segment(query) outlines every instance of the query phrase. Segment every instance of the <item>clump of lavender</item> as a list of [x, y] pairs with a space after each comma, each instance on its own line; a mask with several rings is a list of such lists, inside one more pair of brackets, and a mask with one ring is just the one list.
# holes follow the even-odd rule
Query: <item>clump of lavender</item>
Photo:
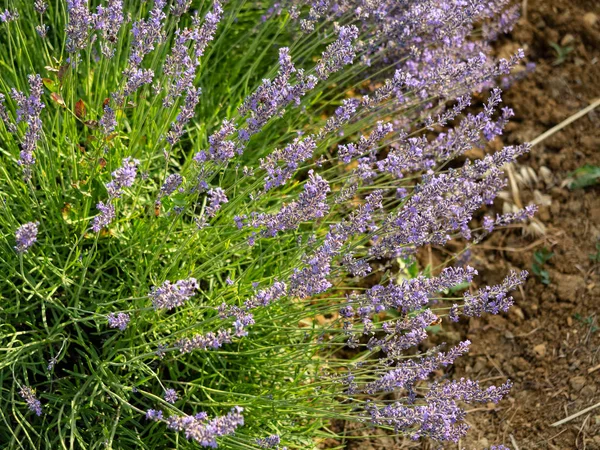
[[19, 253], [26, 253], [31, 246], [37, 241], [38, 229], [39, 222], [30, 222], [20, 226], [15, 233], [15, 237], [16, 243], [15, 250]]
[[[330, 425], [335, 419], [382, 427], [406, 437], [458, 442], [468, 431], [466, 404], [501, 402], [511, 383], [495, 386], [443, 375], [469, 349], [470, 341], [432, 347], [428, 341], [431, 326], [442, 321], [505, 312], [514, 301], [510, 294], [525, 281], [526, 273], [509, 273], [500, 284], [456, 293], [478, 276], [459, 253], [426, 273], [419, 258], [422, 247], [459, 241], [476, 245], [496, 229], [531, 217], [536, 207], [478, 220], [482, 206], [490, 205], [507, 183], [502, 168], [529, 150], [526, 144], [492, 152], [513, 112], [503, 104], [496, 82], [517, 82], [511, 71], [524, 56], [521, 51], [506, 59], [493, 59], [490, 40], [511, 29], [517, 14], [507, 1], [287, 0], [283, 2], [156, 0], [142, 2], [66, 0], [64, 5], [16, 0], [0, 17], [0, 40], [14, 50], [0, 54], [3, 71], [0, 87], [0, 138], [3, 152], [0, 227], [16, 232], [0, 246], [0, 297], [15, 299], [3, 306], [6, 344], [0, 352], [0, 374], [8, 385], [0, 391], [0, 404], [11, 405], [18, 389], [32, 412], [42, 414], [34, 389], [50, 393], [43, 407], [53, 426], [32, 420], [26, 427], [7, 416], [7, 427], [0, 427], [0, 442], [29, 442], [33, 447], [91, 446], [118, 436], [121, 448], [171, 448], [182, 443], [213, 448], [306, 448], [319, 437], [339, 438]], [[32, 387], [10, 386], [17, 373], [27, 373]], [[486, 157], [472, 161], [464, 155], [474, 147], [486, 148]], [[395, 260], [412, 270], [398, 275]], [[33, 216], [44, 224], [41, 240]], [[33, 249], [35, 258], [14, 258]], [[347, 359], [338, 349], [358, 356]]]

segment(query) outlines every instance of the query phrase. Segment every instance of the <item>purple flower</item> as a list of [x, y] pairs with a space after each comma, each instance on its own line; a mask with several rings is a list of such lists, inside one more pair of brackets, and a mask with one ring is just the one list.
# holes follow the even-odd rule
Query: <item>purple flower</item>
[[103, 134], [106, 136], [110, 135], [115, 129], [117, 125], [116, 115], [114, 110], [107, 104], [103, 108], [104, 113], [99, 121], [99, 125], [102, 130]]
[[6, 9], [2, 12], [0, 12], [0, 23], [8, 23], [12, 21], [16, 21], [19, 17], [19, 16], [18, 12]]
[[[269, 155], [260, 161], [260, 165], [267, 173], [264, 179], [265, 183], [264, 190], [267, 191], [276, 187], [284, 185], [286, 181], [290, 179], [299, 167], [299, 164], [309, 159], [317, 147], [317, 144], [313, 136], [308, 136], [304, 139], [296, 138], [292, 143], [287, 145], [283, 150], [277, 149]], [[284, 163], [283, 167], [278, 165], [280, 161]]]
[[202, 57], [207, 46], [214, 38], [218, 24], [220, 23], [223, 13], [222, 3], [218, 0], [214, 0], [213, 5], [213, 9], [206, 14], [202, 26], [198, 29], [198, 21], [197, 17], [194, 17], [194, 24], [197, 31], [195, 42], [194, 52], [196, 59]]
[[20, 394], [27, 404], [30, 411], [35, 413], [38, 417], [42, 415], [42, 407], [41, 402], [37, 399], [35, 395], [35, 391], [29, 387], [23, 386], [20, 390]]
[[327, 79], [331, 74], [336, 72], [341, 69], [344, 65], [352, 64], [353, 60], [356, 55], [356, 51], [353, 45], [353, 41], [357, 39], [359, 30], [355, 25], [342, 26], [337, 29], [338, 39], [327, 47], [316, 67], [316, 72], [321, 80]]
[[174, 389], [170, 388], [169, 388], [164, 391], [164, 398], [166, 402], [173, 404], [177, 401], [178, 397], [177, 393]]
[[16, 231], [15, 235], [16, 243], [15, 249], [18, 253], [22, 254], [27, 252], [30, 247], [37, 241], [38, 228], [39, 222], [30, 222], [20, 226]]
[[284, 204], [279, 212], [273, 215], [262, 213], [252, 215], [250, 225], [255, 228], [265, 227], [261, 233], [263, 236], [274, 237], [280, 232], [288, 230], [296, 229], [302, 222], [323, 217], [329, 210], [329, 206], [326, 201], [330, 189], [328, 182], [311, 170], [309, 172], [309, 180], [305, 183], [303, 192], [299, 194], [298, 200], [288, 204]]
[[168, 196], [172, 193], [181, 185], [183, 181], [183, 177], [176, 173], [168, 176], [163, 184], [160, 189], [159, 197], [163, 197]]
[[224, 120], [220, 128], [217, 132], [210, 135], [208, 139], [210, 146], [208, 152], [204, 151], [200, 151], [194, 156], [194, 160], [198, 163], [201, 163], [210, 160], [218, 162], [224, 162], [232, 159], [235, 155], [236, 146], [234, 142], [228, 138], [235, 134], [236, 128], [232, 121]]
[[132, 95], [134, 93], [141, 87], [146, 84], [150, 84], [152, 82], [154, 75], [154, 71], [151, 69], [144, 69], [136, 67], [128, 67], [123, 71], [126, 81], [123, 91], [123, 95], [126, 96]]
[[280, 439], [279, 435], [270, 435], [270, 436], [263, 438], [258, 438], [256, 441], [257, 445], [262, 448], [273, 448], [279, 445], [280, 443]]
[[109, 327], [113, 328], [117, 328], [122, 331], [126, 329], [130, 321], [130, 317], [129, 314], [120, 312], [116, 315], [113, 313], [109, 313], [107, 317]]
[[[251, 115], [247, 120], [247, 128], [244, 136], [246, 141], [252, 135], [258, 133], [270, 119], [279, 113], [282, 109], [292, 102], [298, 105], [302, 97], [310, 90], [314, 88], [318, 80], [314, 75], [305, 75], [304, 71], [296, 69], [291, 59], [288, 48], [281, 48], [279, 52], [279, 59], [280, 67], [278, 73], [274, 79], [265, 79], [256, 91], [246, 98], [243, 104], [238, 110], [241, 116]], [[296, 79], [296, 83], [292, 84], [292, 74]]]
[[199, 288], [196, 278], [187, 278], [189, 279], [179, 280], [173, 284], [168, 280], [163, 283], [160, 287], [153, 286], [149, 295], [156, 310], [161, 309], [165, 309], [169, 310], [182, 305], [195, 295], [195, 291]]
[[139, 68], [145, 55], [151, 52], [157, 44], [163, 41], [164, 37], [164, 32], [163, 28], [166, 15], [163, 10], [166, 4], [166, 0], [155, 0], [154, 4], [147, 20], [143, 19], [133, 23], [132, 30], [133, 40], [132, 47], [129, 58], [130, 68]]
[[67, 38], [66, 43], [67, 52], [71, 53], [75, 53], [86, 48], [89, 40], [89, 28], [92, 23], [92, 17], [88, 9], [88, 0], [67, 0], [68, 23], [66, 29]]
[[330, 276], [333, 259], [338, 257], [347, 241], [354, 235], [361, 233], [374, 226], [373, 220], [375, 212], [383, 207], [382, 203], [383, 195], [381, 191], [375, 191], [367, 197], [365, 203], [354, 210], [347, 219], [331, 227], [322, 244], [311, 254], [305, 256], [304, 260], [307, 267], [296, 269], [290, 277], [289, 295], [305, 298], [324, 292], [332, 286], [328, 278]]
[[235, 406], [227, 415], [216, 417], [210, 420], [201, 415], [202, 419], [195, 416], [171, 416], [167, 419], [168, 427], [173, 430], [184, 432], [186, 439], [195, 441], [202, 446], [216, 448], [218, 447], [216, 438], [233, 434], [238, 427], [244, 425], [244, 419], [241, 413], [243, 408]]
[[125, 157], [122, 162], [122, 166], [116, 170], [112, 172], [112, 179], [109, 183], [105, 183], [110, 199], [117, 198], [121, 196], [123, 188], [132, 186], [135, 180], [137, 173], [137, 166], [139, 165], [139, 161], [135, 159], [132, 160], [130, 157]]
[[34, 3], [34, 8], [36, 12], [40, 14], [44, 14], [47, 9], [48, 5], [44, 0], [35, 0]]
[[10, 96], [17, 102], [16, 123], [25, 122], [27, 125], [27, 130], [24, 135], [22, 140], [20, 156], [18, 163], [23, 169], [24, 178], [27, 180], [31, 178], [31, 168], [35, 162], [34, 153], [37, 145], [37, 141], [41, 138], [42, 132], [42, 122], [40, 118], [41, 111], [46, 106], [41, 102], [41, 98], [43, 91], [43, 84], [40, 75], [29, 75], [30, 94], [27, 98], [24, 93], [13, 89]]
[[108, 226], [114, 219], [116, 215], [115, 212], [115, 208], [113, 204], [109, 202], [105, 203], [101, 201], [95, 206], [101, 213], [93, 218], [92, 229], [95, 232], [100, 232], [104, 228]]
[[498, 314], [500, 312], [506, 312], [513, 303], [513, 297], [508, 295], [509, 292], [515, 289], [524, 283], [528, 274], [526, 270], [519, 273], [512, 271], [503, 281], [500, 285], [488, 286], [479, 290], [475, 294], [464, 293], [464, 303], [463, 314], [470, 317], [479, 316], [484, 313]]
[[209, 332], [205, 334], [198, 334], [190, 338], [182, 338], [175, 342], [175, 347], [179, 349], [181, 353], [189, 353], [195, 350], [220, 349], [225, 343], [231, 343], [233, 336], [230, 330], [221, 329], [216, 332]]
[[158, 410], [150, 409], [146, 411], [146, 416], [145, 416], [147, 420], [157, 421], [161, 421], [163, 418], [163, 410]]
[[47, 33], [49, 29], [49, 26], [44, 24], [43, 24], [36, 26], [35, 29], [38, 35], [43, 39], [47, 37]]
[[222, 204], [228, 203], [228, 200], [224, 190], [219, 187], [208, 190], [209, 204], [206, 209], [207, 215], [213, 218], [220, 209]]
[[192, 2], [192, 0], [175, 0], [175, 2], [171, 7], [171, 11], [174, 16], [181, 16], [189, 9]]
[[114, 55], [118, 34], [124, 19], [123, 14], [123, 4], [122, 0], [109, 0], [106, 6], [98, 5], [96, 13], [92, 15], [92, 22], [95, 29], [100, 31], [102, 36], [101, 49], [102, 54], [108, 58], [110, 58]]
[[179, 113], [177, 116], [175, 121], [171, 124], [171, 128], [168, 133], [166, 139], [169, 144], [173, 145], [178, 142], [181, 137], [184, 133], [184, 129], [187, 124], [194, 116], [194, 109], [198, 103], [201, 92], [200, 88], [189, 87], [186, 91], [187, 93], [184, 104], [181, 108]]

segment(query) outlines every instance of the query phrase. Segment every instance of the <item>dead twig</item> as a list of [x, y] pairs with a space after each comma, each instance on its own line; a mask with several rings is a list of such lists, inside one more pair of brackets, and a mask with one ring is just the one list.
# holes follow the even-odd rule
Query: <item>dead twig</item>
[[596, 408], [600, 407], [600, 402], [598, 403], [578, 412], [567, 417], [550, 425], [552, 427], [556, 427], [564, 424], [591, 411]]
[[600, 369], [600, 364], [594, 367], [590, 368], [587, 370], [588, 374], [590, 374]]
[[569, 117], [562, 122], [547, 131], [536, 138], [529, 143], [532, 147], [538, 144], [578, 119], [584, 116], [593, 110], [600, 105], [600, 99], [597, 99], [590, 104], [590, 105]]
[[520, 450], [518, 445], [513, 435], [511, 433], [509, 436], [512, 444], [514, 448], [514, 450]]

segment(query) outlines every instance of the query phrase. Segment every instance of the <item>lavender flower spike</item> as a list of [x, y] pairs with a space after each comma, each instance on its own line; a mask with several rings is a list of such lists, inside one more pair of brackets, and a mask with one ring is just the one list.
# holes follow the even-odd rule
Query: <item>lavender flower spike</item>
[[104, 228], [108, 226], [114, 219], [116, 215], [115, 212], [115, 208], [113, 204], [109, 202], [105, 203], [101, 201], [95, 206], [100, 212], [100, 214], [93, 218], [92, 229], [95, 232], [100, 232]]
[[20, 390], [20, 394], [27, 404], [30, 410], [30, 411], [34, 412], [37, 416], [42, 416], [42, 407], [41, 402], [37, 399], [35, 395], [35, 391], [29, 387], [23, 386]]
[[108, 191], [110, 199], [120, 197], [123, 188], [132, 186], [135, 180], [137, 173], [137, 166], [139, 165], [139, 161], [128, 157], [123, 159], [122, 166], [118, 169], [112, 172], [112, 180], [105, 185]]
[[168, 280], [163, 283], [160, 287], [152, 287], [149, 297], [151, 298], [153, 305], [156, 310], [161, 309], [165, 309], [169, 310], [182, 305], [192, 297], [195, 295], [195, 292], [198, 288], [198, 284], [196, 278], [188, 278], [190, 279], [180, 280], [173, 284]]
[[86, 48], [89, 40], [89, 28], [92, 23], [92, 17], [88, 9], [88, 0], [67, 0], [67, 8], [69, 19], [66, 29], [67, 39], [66, 48], [68, 53], [75, 53]]
[[168, 403], [173, 404], [177, 401], [178, 397], [177, 393], [174, 389], [170, 388], [169, 388], [164, 391], [164, 398]]
[[30, 94], [28, 97], [22, 92], [13, 89], [10, 96], [17, 102], [16, 123], [25, 122], [28, 127], [23, 137], [21, 148], [20, 157], [18, 163], [23, 169], [24, 176], [27, 181], [31, 176], [31, 167], [35, 163], [34, 152], [36, 148], [37, 142], [40, 138], [42, 133], [42, 122], [40, 118], [41, 111], [45, 106], [41, 99], [43, 91], [43, 84], [40, 75], [29, 75]]
[[14, 248], [19, 254], [26, 253], [31, 246], [37, 241], [38, 228], [39, 222], [30, 222], [20, 226], [15, 233], [16, 243], [17, 244]]
[[126, 329], [129, 323], [130, 319], [129, 314], [123, 313], [121, 312], [117, 314], [111, 313], [107, 316], [109, 327], [113, 328], [117, 328], [122, 331]]
[[207, 415], [200, 413], [195, 416], [172, 416], [167, 419], [168, 427], [173, 430], [185, 432], [185, 435], [188, 440], [194, 440], [202, 446], [214, 448], [219, 447], [215, 438], [233, 434], [237, 427], [244, 425], [244, 419], [241, 413], [244, 409], [240, 407], [234, 407], [227, 415], [217, 417], [209, 421], [205, 420]]
[[257, 445], [261, 448], [273, 448], [278, 446], [280, 442], [280, 438], [279, 435], [271, 435], [269, 436], [264, 438], [260, 438], [256, 440]]

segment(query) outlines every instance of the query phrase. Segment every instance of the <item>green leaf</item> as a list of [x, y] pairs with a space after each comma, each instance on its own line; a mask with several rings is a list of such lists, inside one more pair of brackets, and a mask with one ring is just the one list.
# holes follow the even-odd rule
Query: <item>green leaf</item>
[[587, 164], [572, 172], [574, 173], [570, 176], [574, 178], [569, 185], [569, 189], [578, 189], [587, 187], [592, 186], [600, 182], [600, 167]]

